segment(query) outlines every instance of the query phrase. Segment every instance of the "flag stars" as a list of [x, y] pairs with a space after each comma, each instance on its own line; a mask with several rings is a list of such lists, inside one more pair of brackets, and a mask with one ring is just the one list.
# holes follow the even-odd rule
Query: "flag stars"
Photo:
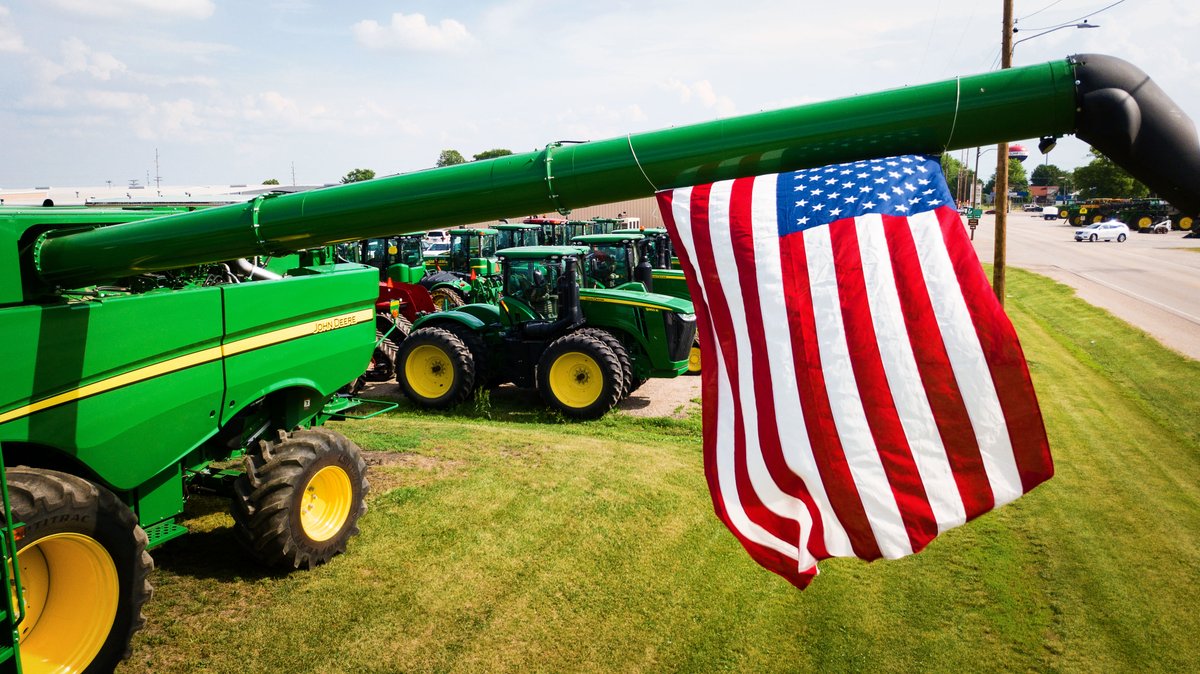
[[843, 189], [848, 189], [853, 187], [855, 183], [851, 182], [845, 182], [841, 185]]
[[840, 192], [830, 192], [827, 197], [829, 200], [833, 200], [838, 198], [841, 196]]
[[905, 183], [904, 185], [904, 189], [908, 190], [910, 192], [915, 192], [917, 188], [910, 183]]
[[872, 209], [876, 206], [875, 202], [869, 201], [862, 203], [862, 206], [866, 209]]
[[802, 226], [807, 224], [809, 222], [809, 218], [807, 217], [802, 217], [797, 219], [797, 224]]
[[847, 203], [852, 203], [850, 204], [857, 202], [857, 197], [855, 196], [848, 196], [843, 200]]
[[907, 175], [914, 175], [915, 171], [910, 167], [905, 166], [907, 167], [903, 167], [903, 172]]
[[827, 185], [836, 185], [839, 181], [835, 178], [831, 178], [825, 181], [826, 186]]
[[839, 208], [834, 208], [829, 211], [830, 216], [834, 216], [835, 217], [841, 213], [843, 211]]
[[892, 179], [900, 179], [902, 175], [898, 172], [894, 171], [889, 171], [888, 174]]
[[820, 196], [818, 195], [825, 193], [820, 188], [816, 188], [812, 190], [811, 189], [811, 194], [815, 196]]
[[804, 199], [801, 200], [794, 203], [798, 207], [803, 207], [807, 205], [808, 201]]

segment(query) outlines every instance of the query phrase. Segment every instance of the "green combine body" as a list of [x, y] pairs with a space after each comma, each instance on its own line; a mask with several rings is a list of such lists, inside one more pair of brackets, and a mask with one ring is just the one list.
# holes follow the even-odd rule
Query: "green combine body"
[[[10, 600], [8, 625], [16, 614], [16, 651], [0, 637], [0, 665], [50, 669], [110, 671], [125, 653], [149, 593], [150, 549], [184, 533], [176, 520], [191, 492], [228, 495], [238, 537], [252, 558], [286, 568], [317, 566], [345, 549], [365, 506], [365, 466], [355, 446], [321, 424], [352, 403], [336, 393], [364, 373], [376, 347], [380, 270], [301, 254], [282, 277], [253, 262], [352, 241], [628, 200], [675, 187], [902, 153], [932, 153], [1031, 137], [1078, 134], [1186, 214], [1200, 210], [1200, 146], [1191, 123], [1142, 72], [1114, 58], [1090, 55], [885, 92], [579, 144], [553, 143], [542, 150], [293, 194], [269, 194], [241, 203], [141, 219], [83, 212], [86, 221], [47, 210], [28, 215], [0, 208], [0, 338], [11, 350], [0, 366], [0, 447], [15, 535], [5, 540], [21, 590]], [[503, 300], [442, 313], [463, 324], [462, 338], [441, 324], [427, 326], [439, 339], [404, 346], [435, 360], [440, 349], [473, 375], [449, 384], [459, 392], [475, 387], [475, 376], [534, 380], [573, 413], [585, 417], [610, 404], [641, 377], [681, 372], [694, 328], [686, 302], [661, 294], [578, 288], [573, 281], [579, 248], [506, 257], [502, 282], [524, 275], [534, 289], [538, 270], [560, 279], [547, 296], [505, 286]], [[504, 344], [512, 364], [489, 360], [488, 345]], [[475, 276], [496, 276], [491, 266]]]

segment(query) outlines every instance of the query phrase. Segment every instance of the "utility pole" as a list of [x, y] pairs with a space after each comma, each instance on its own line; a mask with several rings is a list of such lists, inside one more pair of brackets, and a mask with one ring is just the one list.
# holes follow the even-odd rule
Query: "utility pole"
[[[1006, 232], [1008, 200], [1008, 149], [1006, 141], [997, 146], [997, 165], [995, 195], [995, 217], [993, 289], [1002, 307], [1005, 299]], [[1007, 69], [1012, 67], [1013, 0], [1003, 0], [1002, 56], [1001, 69]]]
[[291, 164], [292, 186], [295, 187], [296, 185], [295, 172], [294, 161], [292, 161]]

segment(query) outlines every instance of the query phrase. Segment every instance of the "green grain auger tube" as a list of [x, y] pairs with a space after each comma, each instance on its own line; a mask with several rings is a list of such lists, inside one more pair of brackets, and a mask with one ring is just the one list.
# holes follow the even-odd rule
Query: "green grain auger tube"
[[[1200, 149], [1193, 124], [1143, 72], [1111, 56], [1084, 56], [775, 111], [579, 144], [557, 142], [532, 152], [294, 194], [265, 195], [251, 201], [119, 224], [77, 223], [0, 214], [0, 339], [9, 349], [0, 366], [0, 435], [21, 587], [15, 606], [20, 659], [28, 671], [111, 669], [127, 651], [149, 592], [150, 549], [184, 533], [176, 522], [190, 493], [205, 492], [229, 495], [238, 535], [255, 558], [284, 567], [314, 567], [346, 548], [364, 508], [365, 470], [356, 447], [321, 425], [342, 401], [335, 393], [364, 372], [374, 350], [379, 271], [365, 265], [303, 261], [284, 275], [262, 273], [248, 258], [275, 257], [339, 243], [497, 220], [517, 214], [556, 212], [650, 196], [657, 190], [904, 153], [933, 153], [1024, 138], [1078, 134], [1185, 214], [1200, 211]], [[241, 459], [241, 468], [217, 468], [229, 458]]]

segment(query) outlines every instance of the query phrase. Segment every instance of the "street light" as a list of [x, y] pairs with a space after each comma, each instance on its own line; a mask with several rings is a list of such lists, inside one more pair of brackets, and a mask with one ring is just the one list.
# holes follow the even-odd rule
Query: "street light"
[[[1091, 28], [1099, 28], [1100, 24], [1091, 24], [1084, 20], [1083, 22], [1058, 26], [1030, 36], [1014, 41], [1010, 50], [1010, 58], [1015, 49], [1016, 45], [1022, 42], [1063, 29], [1070, 28], [1084, 29]], [[1013, 28], [1013, 34], [1017, 33], [1019, 29]]]
[[[996, 180], [995, 221], [993, 280], [993, 289], [1001, 306], [1004, 304], [1005, 292], [1008, 175], [1007, 142], [997, 146], [998, 151]], [[1085, 22], [1061, 25], [1016, 41], [1011, 40], [1016, 31], [1013, 19], [1013, 0], [1004, 0], [1003, 7], [1002, 57], [1001, 70], [1012, 67], [1012, 59], [1016, 44], [1066, 28], [1093, 28], [1099, 26]], [[1006, 199], [998, 199], [1002, 193]]]
[[979, 181], [978, 169], [980, 156], [996, 149], [995, 147], [984, 149], [977, 147], [975, 166], [975, 171], [973, 177], [971, 196], [971, 203], [972, 209], [975, 209], [977, 205], [977, 194], [976, 192]]

